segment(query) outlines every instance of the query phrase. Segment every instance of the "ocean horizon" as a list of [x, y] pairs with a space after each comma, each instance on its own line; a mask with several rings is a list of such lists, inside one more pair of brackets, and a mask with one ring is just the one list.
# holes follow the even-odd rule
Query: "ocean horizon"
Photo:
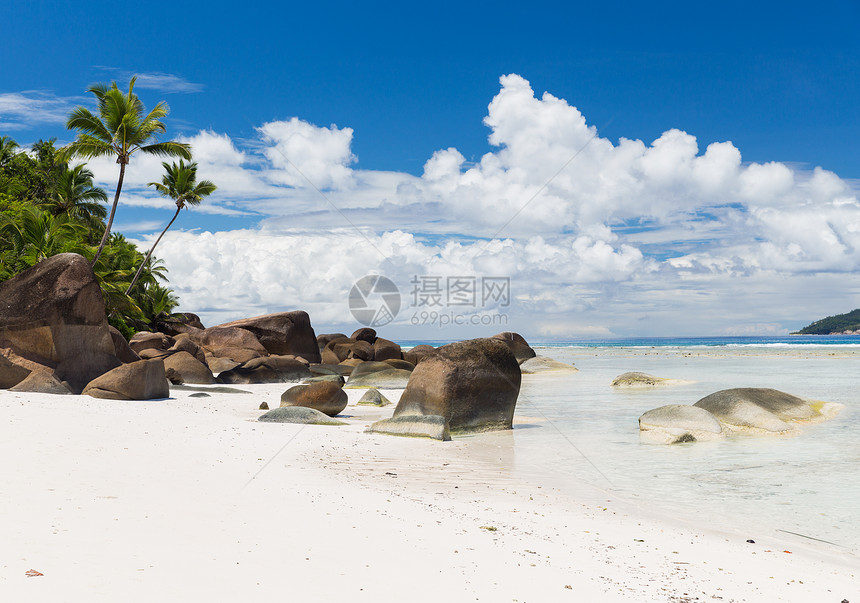
[[[780, 335], [776, 336], [701, 336], [693, 337], [685, 336], [635, 337], [564, 339], [543, 340], [539, 339], [527, 339], [532, 347], [550, 348], [589, 347], [780, 347], [803, 346], [860, 346], [860, 335]], [[459, 340], [455, 339], [432, 340], [428, 339], [402, 339], [397, 341], [404, 349], [424, 344], [436, 346], [452, 343]]]

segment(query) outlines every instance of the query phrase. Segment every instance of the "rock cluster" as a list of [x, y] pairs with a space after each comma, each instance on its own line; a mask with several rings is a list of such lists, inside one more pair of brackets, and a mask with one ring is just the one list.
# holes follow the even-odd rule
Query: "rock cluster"
[[773, 435], [792, 435], [799, 431], [798, 425], [823, 421], [836, 415], [842, 407], [838, 404], [804, 399], [778, 390], [766, 388], [736, 388], [718, 391], [703, 398], [691, 406], [679, 405], [663, 406], [644, 413], [639, 420], [641, 437], [644, 441], [669, 444], [719, 439], [728, 434]]
[[379, 337], [374, 329], [361, 328], [348, 337], [339, 333], [316, 336], [307, 313], [300, 311], [284, 312], [238, 320], [207, 328], [194, 313], [177, 314], [154, 324], [158, 331], [137, 333], [128, 341], [107, 323], [102, 293], [87, 260], [78, 254], [59, 254], [0, 284], [0, 388], [61, 394], [79, 394], [123, 400], [163, 399], [170, 395], [170, 385], [194, 389], [189, 384], [241, 384], [301, 382], [283, 392], [280, 407], [261, 417], [260, 421], [328, 423], [346, 408], [349, 400], [344, 388], [367, 389], [361, 403], [380, 407], [390, 403], [378, 390], [404, 390], [391, 419], [375, 423], [371, 431], [449, 439], [451, 434], [511, 428], [521, 381], [520, 364], [531, 360], [536, 369], [557, 368], [545, 360], [535, 359], [535, 352], [519, 334], [507, 332], [489, 338], [463, 341], [436, 348], [422, 344], [404, 353], [398, 343]]
[[20, 391], [81, 394], [122, 399], [147, 399], [166, 398], [169, 394], [168, 378], [173, 383], [211, 384], [216, 383], [257, 383], [297, 381], [311, 376], [308, 365], [321, 361], [316, 338], [307, 313], [300, 311], [276, 313], [205, 328], [196, 315], [189, 313], [175, 315], [157, 325], [165, 332], [139, 332], [128, 342], [107, 323], [102, 294], [88, 261], [78, 254], [65, 253], [54, 256], [0, 284], [0, 388], [16, 388]]

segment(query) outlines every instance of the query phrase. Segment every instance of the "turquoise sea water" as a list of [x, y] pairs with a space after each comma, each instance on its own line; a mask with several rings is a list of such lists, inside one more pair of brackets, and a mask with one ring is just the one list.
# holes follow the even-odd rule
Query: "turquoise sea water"
[[[576, 480], [583, 480], [650, 510], [729, 530], [741, 530], [751, 538], [766, 535], [841, 551], [860, 553], [860, 360], [860, 336], [789, 336], [760, 338], [649, 338], [621, 340], [532, 343], [538, 354], [577, 365], [580, 373], [525, 375], [516, 411], [522, 422], [505, 443], [520, 477], [575, 492]], [[803, 397], [841, 403], [846, 408], [830, 422], [805, 426], [797, 437], [733, 437], [718, 442], [663, 445], [640, 443], [637, 420], [645, 411], [667, 404], [692, 404], [714, 391], [736, 387], [771, 387]], [[641, 371], [660, 377], [683, 380], [688, 383], [651, 389], [620, 390], [610, 387], [613, 378], [626, 371]]]

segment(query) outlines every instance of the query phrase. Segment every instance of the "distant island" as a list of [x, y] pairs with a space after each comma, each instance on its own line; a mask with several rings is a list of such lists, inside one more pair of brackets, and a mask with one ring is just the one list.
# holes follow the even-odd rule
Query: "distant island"
[[793, 335], [797, 334], [801, 335], [812, 334], [818, 335], [837, 334], [860, 334], [860, 309], [856, 309], [848, 313], [827, 317], [814, 322], [798, 331], [791, 333]]

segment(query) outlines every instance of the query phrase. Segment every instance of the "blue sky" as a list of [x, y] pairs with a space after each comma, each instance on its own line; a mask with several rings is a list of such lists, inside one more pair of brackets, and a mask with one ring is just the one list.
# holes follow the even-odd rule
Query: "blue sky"
[[[326, 327], [348, 329], [352, 320], [345, 302], [351, 282], [368, 272], [390, 274], [404, 291], [415, 274], [508, 274], [516, 301], [510, 308], [474, 308], [475, 313], [505, 314], [511, 327], [538, 337], [680, 334], [782, 333], [828, 313], [846, 311], [857, 306], [855, 228], [860, 148], [860, 44], [854, 31], [860, 15], [857, 3], [661, 3], [660, 7], [614, 3], [470, 4], [328, 3], [311, 6], [274, 3], [182, 3], [161, 11], [107, 2], [79, 2], [75, 11], [58, 10], [52, 2], [12, 2], [6, 9], [5, 43], [15, 54], [0, 67], [0, 131], [26, 145], [40, 138], [70, 139], [61, 117], [87, 99], [86, 85], [141, 75], [136, 90], [149, 107], [162, 98], [171, 104], [170, 133], [193, 142], [203, 176], [223, 185], [206, 210], [183, 215], [161, 251], [186, 310], [205, 308], [209, 319], [304, 306]], [[119, 229], [146, 245], [171, 211], [146, 191], [145, 182], [159, 178], [158, 165], [140, 163], [117, 219]], [[455, 337], [454, 329], [416, 328], [404, 313], [387, 329], [403, 337]], [[273, 250], [306, 263], [285, 272], [283, 258], [264, 269]], [[189, 245], [208, 250], [193, 267], [182, 260]], [[108, 164], [93, 167], [109, 193], [113, 177]], [[318, 277], [322, 260], [327, 271], [318, 288], [294, 282]], [[238, 254], [255, 269], [224, 268]], [[332, 241], [340, 240], [349, 259], [331, 255]], [[731, 142], [706, 156], [708, 144]], [[482, 334], [482, 328], [463, 327], [463, 334]]]

